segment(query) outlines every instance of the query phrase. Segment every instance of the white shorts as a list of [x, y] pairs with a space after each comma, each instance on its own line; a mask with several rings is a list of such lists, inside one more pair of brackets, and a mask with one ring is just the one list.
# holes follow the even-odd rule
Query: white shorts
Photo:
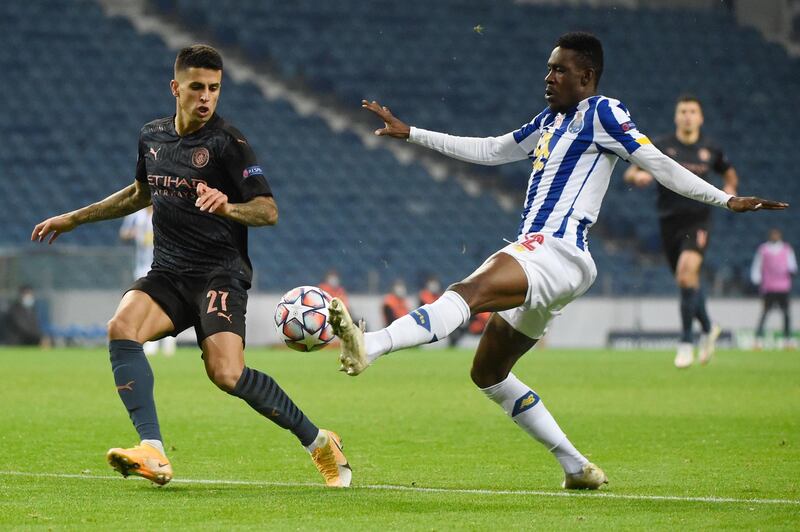
[[517, 260], [524, 270], [528, 280], [528, 290], [525, 303], [518, 307], [497, 313], [517, 331], [533, 339], [539, 339], [544, 335], [550, 322], [567, 304], [587, 291], [593, 283], [597, 274], [596, 267], [590, 253], [580, 249], [570, 240], [554, 237], [548, 234], [533, 233], [521, 236], [517, 242], [508, 245], [497, 252], [508, 254]]

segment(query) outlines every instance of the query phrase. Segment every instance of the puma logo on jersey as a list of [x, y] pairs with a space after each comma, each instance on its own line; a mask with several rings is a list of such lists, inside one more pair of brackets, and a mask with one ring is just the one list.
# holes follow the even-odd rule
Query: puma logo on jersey
[[160, 147], [156, 150], [152, 147], [149, 148], [149, 152], [153, 157], [153, 161], [157, 160], [157, 158], [158, 152], [163, 148], [161, 147]]
[[133, 391], [133, 385], [136, 381], [132, 380], [127, 383], [123, 385], [120, 385], [116, 386], [117, 391], [122, 391], [124, 390]]
[[228, 322], [232, 324], [232, 314], [228, 315], [222, 312], [217, 311], [217, 316], [225, 318]]

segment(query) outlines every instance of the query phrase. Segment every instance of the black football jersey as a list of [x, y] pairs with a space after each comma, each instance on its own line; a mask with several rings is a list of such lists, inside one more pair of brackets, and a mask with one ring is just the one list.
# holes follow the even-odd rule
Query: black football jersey
[[230, 203], [244, 203], [259, 195], [272, 196], [271, 190], [252, 150], [244, 136], [216, 113], [201, 129], [182, 137], [176, 133], [173, 116], [155, 120], [145, 125], [140, 132], [136, 179], [149, 185], [153, 206], [154, 252], [153, 270], [164, 270], [189, 275], [213, 276], [217, 274], [233, 276], [251, 282], [252, 268], [248, 255], [246, 226], [208, 212], [202, 212], [194, 205], [197, 198], [196, 187], [201, 182], [226, 194]]
[[[656, 139], [654, 143], [657, 148], [683, 166], [708, 182], [712, 171], [722, 174], [731, 167], [722, 150], [712, 141], [701, 135], [696, 143], [689, 145], [681, 143], [673, 133]], [[657, 207], [660, 218], [687, 217], [699, 219], [710, 217], [712, 206], [682, 196], [657, 183], [658, 189]]]

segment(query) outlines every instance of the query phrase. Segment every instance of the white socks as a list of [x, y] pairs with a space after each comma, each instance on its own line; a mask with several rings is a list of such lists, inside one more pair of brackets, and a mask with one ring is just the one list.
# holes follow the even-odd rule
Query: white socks
[[376, 332], [365, 334], [365, 344], [367, 352], [367, 357], [370, 363], [380, 356], [386, 353], [437, 341], [444, 338], [469, 320], [471, 313], [469, 306], [458, 293], [448, 290], [441, 297], [431, 304], [427, 304], [394, 321], [386, 328]]
[[553, 453], [567, 474], [580, 473], [584, 464], [588, 463], [587, 459], [573, 446], [541, 401], [538, 395], [516, 377], [513, 373], [509, 373], [508, 377], [499, 383], [482, 390], [486, 396], [501, 406], [514, 422]]
[[328, 436], [323, 430], [319, 430], [317, 437], [315, 439], [309, 446], [305, 447], [308, 452], [311, 453], [318, 448], [326, 446], [328, 443]]
[[154, 448], [158, 450], [162, 455], [167, 456], [164, 449], [163, 444], [160, 440], [150, 439], [145, 439], [141, 440], [140, 444], [144, 444]]

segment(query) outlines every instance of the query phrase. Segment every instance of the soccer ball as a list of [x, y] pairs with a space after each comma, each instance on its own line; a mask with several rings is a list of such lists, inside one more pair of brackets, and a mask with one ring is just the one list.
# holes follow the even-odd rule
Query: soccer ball
[[293, 289], [284, 294], [276, 307], [274, 319], [279, 337], [292, 349], [303, 352], [315, 351], [327, 345], [335, 336], [328, 320], [329, 315], [328, 306], [331, 300], [331, 296], [318, 287], [310, 286], [302, 286]]

